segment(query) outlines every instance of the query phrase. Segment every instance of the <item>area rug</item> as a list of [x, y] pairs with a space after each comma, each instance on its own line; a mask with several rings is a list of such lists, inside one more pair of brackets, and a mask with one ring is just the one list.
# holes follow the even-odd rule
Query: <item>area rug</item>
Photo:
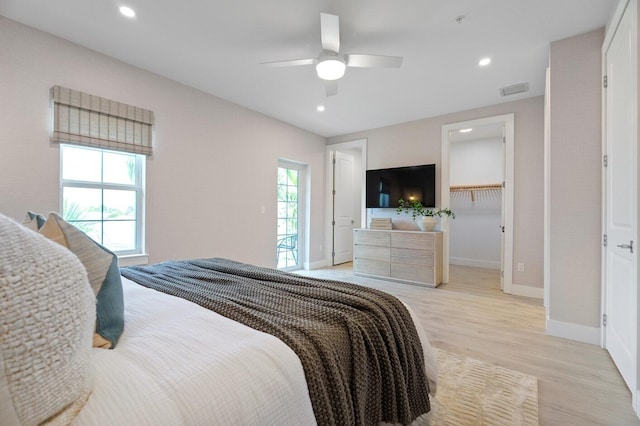
[[538, 401], [537, 378], [532, 376], [470, 358], [462, 357], [440, 350], [434, 349], [437, 353], [439, 373], [438, 378], [438, 387], [435, 397], [431, 399], [431, 412], [414, 421], [413, 426], [430, 425], [453, 425], [457, 426], [474, 425], [538, 425]]

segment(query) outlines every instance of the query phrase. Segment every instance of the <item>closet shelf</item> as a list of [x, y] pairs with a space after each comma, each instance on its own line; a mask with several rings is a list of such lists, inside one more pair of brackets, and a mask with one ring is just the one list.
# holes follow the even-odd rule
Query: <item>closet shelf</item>
[[475, 199], [475, 191], [491, 191], [502, 190], [503, 187], [501, 183], [495, 184], [471, 185], [458, 185], [450, 187], [450, 192], [459, 192], [468, 191], [470, 194], [472, 203]]

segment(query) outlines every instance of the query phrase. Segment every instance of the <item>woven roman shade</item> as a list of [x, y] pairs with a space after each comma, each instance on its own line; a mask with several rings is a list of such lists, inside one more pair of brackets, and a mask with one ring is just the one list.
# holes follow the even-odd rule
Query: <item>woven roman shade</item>
[[53, 129], [51, 137], [52, 142], [73, 144], [147, 155], [152, 155], [152, 130], [154, 115], [152, 111], [100, 97], [59, 86], [53, 86], [50, 91], [51, 103], [53, 111]]

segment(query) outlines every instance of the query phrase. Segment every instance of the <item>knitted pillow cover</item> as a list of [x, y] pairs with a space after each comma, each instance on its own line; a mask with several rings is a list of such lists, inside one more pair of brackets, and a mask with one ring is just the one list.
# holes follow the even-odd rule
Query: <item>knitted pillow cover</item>
[[92, 382], [90, 364], [95, 317], [95, 300], [88, 282], [85, 269], [76, 256], [66, 249], [0, 214], [0, 346], [0, 423], [10, 425], [34, 425], [46, 422], [53, 424], [68, 424], [80, 410], [89, 396]]

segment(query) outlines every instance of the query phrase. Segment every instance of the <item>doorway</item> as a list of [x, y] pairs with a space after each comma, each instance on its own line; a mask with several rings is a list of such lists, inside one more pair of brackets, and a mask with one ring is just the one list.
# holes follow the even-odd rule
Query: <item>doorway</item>
[[456, 219], [450, 222], [450, 265], [460, 265], [501, 271], [502, 243], [502, 184], [504, 180], [503, 123], [498, 123], [485, 126], [469, 128], [450, 133], [450, 208], [456, 213]]
[[[502, 115], [443, 125], [442, 130], [442, 143], [441, 182], [440, 202], [441, 208], [451, 208], [452, 202], [452, 195], [462, 191], [469, 199], [477, 197], [481, 194], [494, 204], [499, 199], [498, 206], [493, 206], [494, 216], [499, 218], [499, 223], [494, 224], [495, 240], [494, 245], [499, 244], [500, 248], [500, 255], [498, 261], [501, 272], [501, 290], [508, 294], [512, 293], [513, 224], [514, 130], [514, 114], [508, 114]], [[457, 181], [452, 182], [451, 157], [453, 145], [456, 141], [489, 140], [496, 137], [503, 145], [492, 149], [502, 151], [501, 157], [494, 160], [502, 165], [502, 173], [503, 179], [496, 181], [496, 175], [486, 176], [476, 173], [473, 179], [477, 184], [461, 185]], [[443, 282], [449, 282], [449, 272], [451, 241], [451, 221], [444, 221], [440, 229], [444, 232], [443, 239]], [[460, 174], [454, 174], [454, 179], [459, 179]], [[478, 179], [486, 179], [487, 182], [480, 183]], [[500, 214], [495, 211], [498, 207]], [[475, 128], [476, 134], [472, 135]], [[453, 183], [459, 184], [452, 187]]]
[[326, 253], [328, 264], [332, 266], [353, 261], [352, 249], [353, 245], [352, 237], [354, 228], [364, 227], [366, 222], [365, 197], [364, 189], [366, 172], [366, 139], [336, 144], [327, 146], [327, 179], [326, 184], [327, 190], [326, 201], [327, 209], [326, 213], [327, 221], [326, 233], [327, 248]]
[[303, 257], [301, 249], [304, 245], [305, 213], [305, 197], [306, 165], [286, 160], [279, 160], [277, 178], [277, 222], [276, 245], [276, 265], [278, 269], [290, 270], [301, 269]]

